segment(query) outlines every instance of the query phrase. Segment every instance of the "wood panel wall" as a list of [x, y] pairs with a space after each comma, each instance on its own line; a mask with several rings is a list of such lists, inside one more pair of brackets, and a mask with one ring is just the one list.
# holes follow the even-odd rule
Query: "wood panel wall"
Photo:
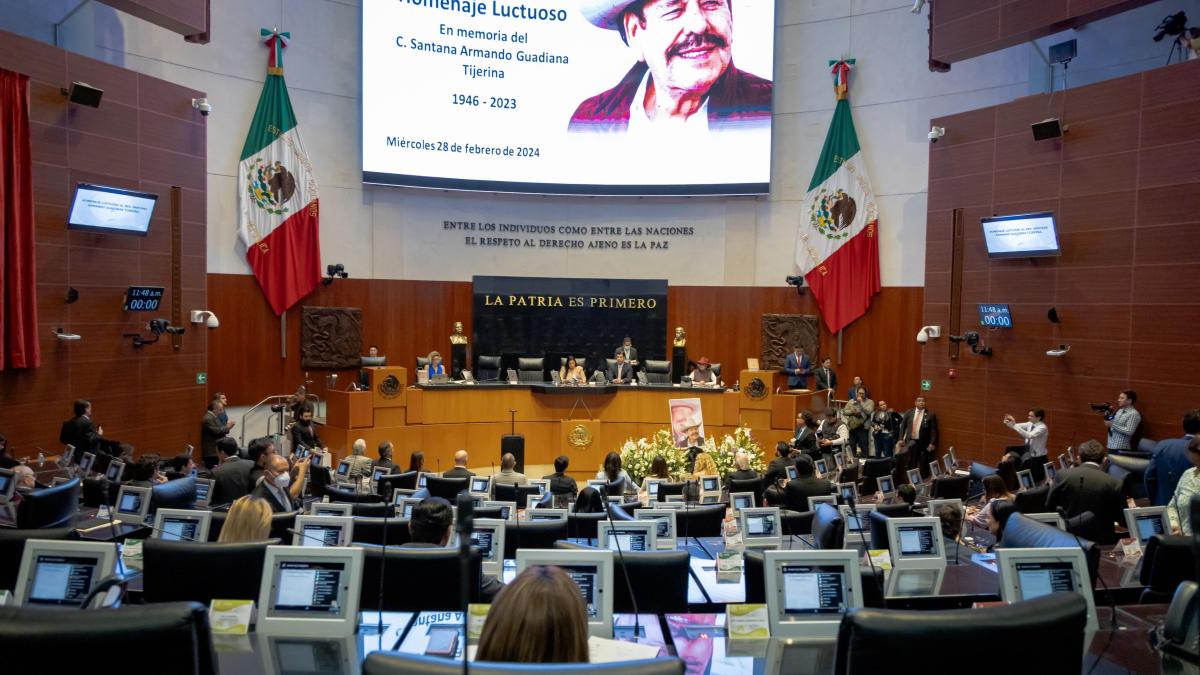
[[[300, 307], [304, 305], [362, 307], [364, 343], [379, 345], [391, 364], [413, 367], [415, 357], [436, 349], [447, 355], [452, 322], [463, 321], [467, 335], [471, 333], [471, 283], [455, 282], [349, 279], [323, 286], [286, 314], [287, 357], [280, 358], [280, 322], [271, 312], [252, 276], [209, 274], [209, 298], [222, 326], [210, 334], [210, 391], [224, 391], [235, 406], [256, 403], [267, 396], [294, 391], [306, 377], [299, 356]], [[731, 387], [747, 357], [758, 357], [761, 315], [765, 313], [817, 313], [811, 295], [798, 296], [793, 288], [670, 286], [668, 292], [669, 333], [680, 324], [687, 330], [689, 357], [707, 356], [729, 370], [723, 377]], [[875, 395], [909, 400], [917, 389], [919, 356], [914, 337], [921, 325], [922, 288], [884, 288], [869, 313], [845, 331], [843, 365], [835, 369], [848, 387], [852, 373], [862, 373]], [[321, 395], [325, 390], [325, 377], [332, 371], [308, 372], [313, 392]], [[836, 357], [836, 336], [822, 332], [822, 351]], [[339, 388], [356, 375], [353, 371], [339, 371]]]
[[[1021, 419], [1033, 405], [1047, 409], [1051, 447], [1057, 450], [1093, 437], [1104, 442], [1105, 431], [1099, 416], [1088, 412], [1088, 402], [1114, 401], [1120, 389], [1136, 390], [1148, 438], [1178, 437], [1183, 412], [1200, 404], [1200, 333], [1197, 329], [1200, 232], [1200, 123], [1200, 62], [1194, 61], [1075, 89], [1056, 96], [1053, 106], [1070, 127], [1064, 140], [1033, 142], [1029, 125], [1048, 115], [1045, 95], [935, 120], [948, 133], [930, 150], [925, 309], [926, 323], [948, 326], [952, 209], [963, 208], [966, 227], [962, 303], [963, 328], [976, 327], [996, 352], [989, 358], [973, 355], [965, 346], [958, 361], [950, 361], [945, 337], [922, 347], [922, 377], [934, 380], [929, 405], [940, 415], [944, 443], [956, 445], [961, 456], [997, 459], [1003, 447], [1021, 440], [1000, 422], [1007, 412]], [[979, 221], [982, 216], [1053, 210], [1057, 215], [1062, 257], [996, 261], [987, 257]], [[1010, 303], [1015, 325], [1011, 331], [978, 329], [976, 303]], [[1044, 353], [1063, 342], [1071, 345], [1067, 357], [1051, 358]], [[1045, 315], [1055, 306], [1062, 322], [1054, 326]]]
[[[207, 399], [205, 386], [195, 384], [196, 373], [207, 369], [207, 336], [189, 326], [177, 353], [167, 340], [137, 350], [121, 333], [143, 330], [148, 319], [171, 316], [171, 239], [169, 186], [182, 186], [182, 301], [184, 311], [206, 308], [206, 124], [190, 105], [191, 99], [205, 94], [0, 31], [0, 67], [29, 74], [36, 234], [36, 275], [42, 366], [34, 370], [0, 372], [0, 428], [17, 456], [58, 449], [59, 424], [70, 416], [74, 398], [89, 398], [106, 437], [131, 442], [139, 452], [176, 453], [187, 443], [198, 445], [199, 424]], [[157, 193], [159, 199], [147, 237], [67, 231], [68, 208], [78, 181]], [[124, 290], [134, 283], [167, 287], [162, 312], [151, 314], [122, 312]], [[105, 90], [99, 109], [69, 105], [58, 89], [81, 80]], [[54, 337], [55, 328], [83, 336], [79, 342], [63, 342]], [[64, 302], [69, 287], [79, 290], [79, 300], [71, 305]]]
[[955, 0], [931, 3], [930, 58], [945, 63], [953, 63], [1073, 28], [1147, 4], [1153, 0]]

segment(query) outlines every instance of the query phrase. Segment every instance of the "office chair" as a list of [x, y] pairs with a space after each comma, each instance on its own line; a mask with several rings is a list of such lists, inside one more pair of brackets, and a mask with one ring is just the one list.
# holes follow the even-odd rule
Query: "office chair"
[[517, 373], [519, 382], [543, 382], [545, 379], [543, 372], [544, 368], [544, 359], [541, 357], [519, 357]]
[[190, 509], [196, 500], [196, 478], [189, 476], [157, 485], [151, 487], [151, 503], [150, 508], [152, 512], [161, 508], [184, 509]]
[[319, 498], [326, 496], [326, 489], [330, 487], [337, 486], [332, 476], [333, 471], [330, 467], [312, 467], [309, 474], [309, 482], [308, 487], [311, 495]]
[[658, 495], [658, 501], [666, 501], [666, 496], [683, 495], [687, 483], [683, 482], [665, 482], [659, 484]]
[[1040, 484], [1044, 482], [1046, 477], [1044, 464], [1048, 461], [1046, 456], [1034, 456], [1030, 455], [1023, 458], [1020, 466], [1020, 470], [1030, 470], [1035, 484]]
[[[680, 613], [688, 611], [688, 586], [690, 553], [685, 550], [665, 550], [661, 551], [623, 551], [624, 563], [614, 563], [614, 582], [613, 611], [617, 613], [633, 613], [635, 606], [628, 587], [632, 586], [633, 598], [637, 598], [636, 607], [639, 613], [650, 614]], [[595, 549], [566, 541], [556, 543], [555, 548], [566, 549]], [[625, 584], [627, 569], [629, 584]]]
[[725, 517], [726, 505], [722, 503], [709, 505], [693, 506], [676, 511], [677, 537], [722, 537], [722, 523]]
[[816, 505], [812, 528], [812, 532], [814, 547], [818, 549], [840, 549], [844, 547], [843, 538], [843, 520], [838, 510], [826, 503]]
[[24, 496], [17, 508], [17, 528], [24, 529], [54, 528], [72, 524], [77, 516], [81, 491], [81, 479], [77, 477], [59, 485], [34, 491]]
[[5, 667], [7, 672], [92, 672], [103, 670], [105, 660], [110, 658], [133, 659], [146, 666], [130, 665], [131, 670], [149, 669], [157, 673], [174, 674], [217, 675], [218, 668], [205, 606], [191, 601], [105, 609], [66, 611], [56, 608], [32, 607], [0, 607], [0, 653], [5, 654]]
[[863, 476], [859, 488], [860, 494], [874, 494], [878, 489], [877, 478], [892, 474], [895, 467], [895, 460], [892, 458], [872, 458], [864, 460], [862, 472]]
[[933, 479], [930, 491], [931, 498], [938, 499], [960, 499], [965, 502], [967, 498], [970, 480], [968, 476], [944, 476]]
[[385, 512], [388, 517], [393, 517], [396, 508], [391, 504], [380, 502], [373, 503], [360, 502], [356, 503], [352, 503], [351, 512], [353, 517], [384, 518]]
[[728, 482], [728, 490], [730, 494], [737, 493], [752, 492], [755, 496], [755, 505], [760, 507], [763, 503], [762, 499], [764, 487], [764, 477], [760, 477], [752, 479], [730, 479]]
[[976, 609], [918, 610], [852, 609], [842, 620], [838, 636], [834, 672], [838, 675], [868, 675], [895, 670], [897, 665], [927, 662], [932, 655], [941, 663], [973, 663], [975, 672], [994, 673], [1010, 672], [1011, 664], [993, 654], [988, 661], [980, 662], [978, 637], [984, 634], [993, 645], [1038, 645], [1037, 670], [1041, 672], [1079, 672], [1083, 657], [1087, 602], [1078, 593], [1055, 593], [1037, 599]]
[[886, 516], [891, 517], [912, 517], [914, 514], [910, 505], [903, 502], [889, 504], [880, 504], [876, 506], [876, 510]]
[[329, 485], [324, 487], [324, 494], [328, 497], [331, 502], [358, 504], [361, 503], [379, 503], [383, 501], [383, 497], [372, 492], [357, 492], [352, 489], [344, 489], [333, 485]]
[[607, 514], [603, 512], [595, 513], [588, 513], [568, 513], [568, 530], [570, 538], [583, 539], [597, 539], [597, 524], [602, 521], [607, 521]]
[[1050, 490], [1050, 486], [1044, 485], [1032, 489], [1019, 492], [1014, 495], [1014, 503], [1019, 513], [1051, 513], [1055, 510], [1047, 506], [1047, 497]]
[[207, 605], [214, 599], [258, 599], [267, 545], [281, 544], [280, 538], [259, 542], [229, 543], [200, 543], [184, 541], [168, 541], [151, 537], [143, 542], [143, 602], [148, 603], [191, 601]]
[[384, 501], [391, 501], [392, 493], [394, 489], [404, 489], [415, 490], [418, 477], [418, 472], [414, 471], [408, 471], [401, 473], [389, 474], [380, 478], [376, 485], [376, 492], [382, 497]]
[[426, 487], [431, 497], [441, 497], [454, 504], [459, 493], [468, 489], [469, 483], [469, 478], [465, 477], [461, 478], [449, 478], [434, 476], [426, 476]]
[[782, 531], [785, 536], [798, 535], [808, 535], [812, 533], [812, 527], [815, 514], [813, 511], [808, 511], [798, 512], [785, 509], [781, 511]]
[[426, 356], [417, 356], [415, 360], [416, 360], [416, 371], [426, 370], [430, 364], [430, 359]]
[[1007, 500], [998, 500], [992, 507], [992, 517], [998, 524], [996, 535], [997, 542], [1002, 539], [1004, 530], [1010, 517], [1018, 512], [1014, 503]]
[[501, 379], [501, 356], [483, 355], [478, 357], [475, 376], [478, 381], [489, 381]]
[[[507, 663], [473, 661], [470, 666], [470, 672], [485, 675], [683, 675], [684, 663], [677, 658], [657, 658], [644, 660], [594, 664], [590, 663], [561, 664]], [[363, 664], [362, 675], [461, 675], [463, 669], [460, 661], [436, 657], [400, 654], [396, 652], [374, 652], [369, 654]]]
[[670, 384], [671, 380], [671, 361], [667, 360], [645, 360], [643, 363], [643, 372], [645, 373], [648, 384]]
[[493, 483], [494, 500], [499, 501], [508, 501], [515, 502], [519, 508], [524, 509], [529, 495], [535, 496], [540, 494], [539, 488], [535, 485], [519, 485], [500, 483]]
[[1003, 531], [1003, 538], [996, 544], [995, 548], [1080, 548], [1084, 550], [1092, 585], [1095, 585], [1100, 559], [1100, 548], [1093, 541], [1027, 517], [1016, 512], [1008, 518]]
[[485, 507], [481, 506], [477, 506], [473, 508], [474, 518], [487, 519], [501, 519], [503, 514], [500, 506]]
[[517, 549], [547, 549], [554, 548], [556, 542], [568, 539], [568, 521], [529, 521], [517, 522], [507, 521], [505, 525], [505, 544], [504, 559], [515, 559]]
[[868, 522], [870, 533], [870, 548], [876, 550], [889, 550], [888, 523], [891, 517], [878, 510], [871, 510], [868, 515]]
[[[860, 474], [863, 465], [859, 462], [855, 462], [846, 466], [838, 477], [838, 482], [845, 483], [853, 482], [857, 484]], [[832, 466], [834, 465], [831, 461], [828, 466]]]
[[0, 589], [14, 590], [26, 541], [30, 539], [49, 540], [64, 540], [77, 538], [73, 527], [68, 527], [33, 529], [20, 529], [0, 528]]
[[1170, 602], [1177, 589], [1184, 581], [1195, 580], [1196, 566], [1195, 554], [1190, 537], [1181, 535], [1153, 535], [1146, 544], [1138, 580], [1146, 587], [1140, 600], [1141, 604]]
[[400, 546], [411, 541], [410, 519], [371, 517], [361, 517], [355, 516], [352, 535], [353, 543], [361, 543], [379, 545], [384, 545], [385, 520], [386, 522], [386, 543], [389, 548], [393, 546]]
[[[385, 553], [382, 547], [371, 545], [360, 545], [364, 550], [363, 577], [360, 593], [360, 606], [363, 611], [379, 609], [380, 574], [385, 563], [388, 583], [384, 584], [383, 611], [461, 611], [464, 601], [461, 596], [459, 550], [455, 548], [440, 548], [392, 547], [390, 541]], [[472, 547], [471, 574], [475, 580], [466, 602], [480, 603], [479, 582], [481, 571], [481, 553]]]

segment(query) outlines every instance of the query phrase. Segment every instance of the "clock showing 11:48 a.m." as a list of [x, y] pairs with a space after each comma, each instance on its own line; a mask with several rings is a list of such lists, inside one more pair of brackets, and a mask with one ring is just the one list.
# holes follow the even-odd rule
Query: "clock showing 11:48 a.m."
[[979, 306], [980, 325], [991, 328], [1012, 328], [1013, 324], [1009, 306], [1008, 304], [988, 304], [980, 303]]

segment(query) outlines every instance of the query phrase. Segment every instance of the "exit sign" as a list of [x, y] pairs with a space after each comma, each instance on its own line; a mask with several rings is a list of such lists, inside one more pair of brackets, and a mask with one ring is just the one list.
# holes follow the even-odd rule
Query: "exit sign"
[[207, 372], [201, 371], [196, 373], [195, 381], [196, 379], [196, 384], [201, 385], [207, 383]]
[[921, 390], [926, 391], [930, 391], [932, 387], [932, 384], [930, 380], [921, 380]]

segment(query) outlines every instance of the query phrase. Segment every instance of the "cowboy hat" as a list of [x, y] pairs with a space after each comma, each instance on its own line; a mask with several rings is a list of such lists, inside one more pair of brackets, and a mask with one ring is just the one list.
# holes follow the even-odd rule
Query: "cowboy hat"
[[580, 10], [586, 20], [600, 28], [611, 30], [616, 30], [626, 7], [638, 0], [582, 0]]

